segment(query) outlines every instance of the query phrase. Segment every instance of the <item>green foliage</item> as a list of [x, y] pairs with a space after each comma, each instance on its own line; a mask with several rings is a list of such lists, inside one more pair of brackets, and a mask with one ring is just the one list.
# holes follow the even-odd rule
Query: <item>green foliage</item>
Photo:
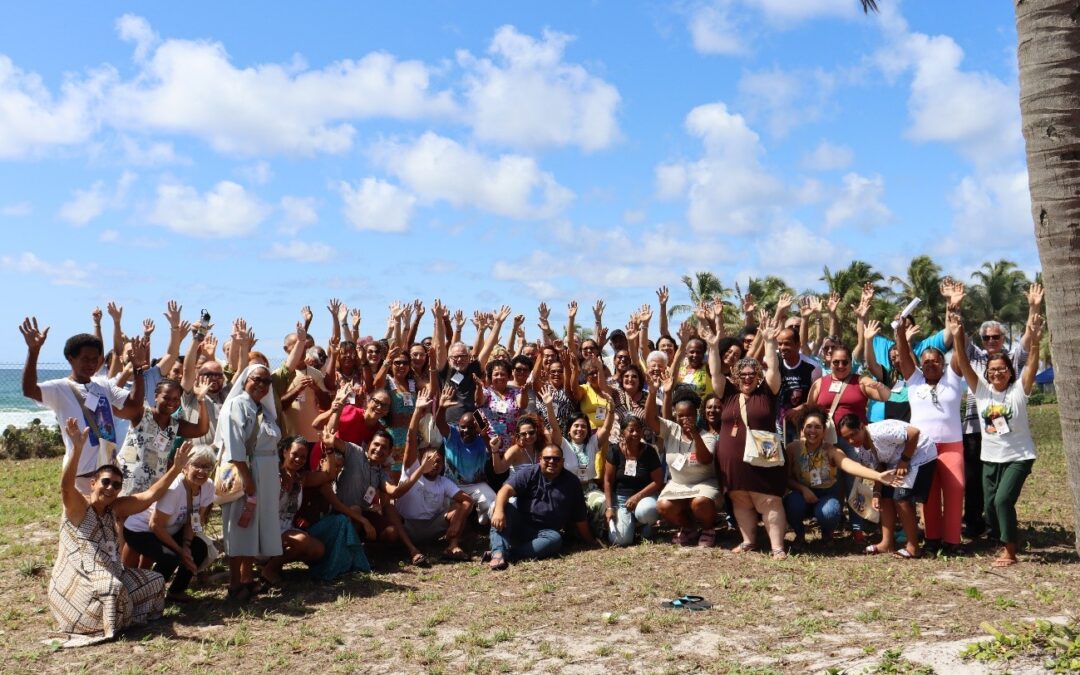
[[982, 628], [993, 638], [968, 645], [961, 653], [963, 659], [984, 662], [1008, 661], [1022, 655], [1046, 657], [1045, 667], [1052, 672], [1067, 672], [1080, 670], [1080, 631], [1075, 623], [1061, 626], [1041, 619], [1031, 623], [1020, 623], [1006, 622], [1000, 630], [988, 623], [983, 623]]
[[1036, 386], [1032, 391], [1028, 401], [1031, 406], [1057, 403], [1056, 393], [1049, 391], [1045, 391], [1040, 387]]
[[0, 459], [13, 459], [46, 458], [62, 456], [64, 452], [63, 440], [59, 428], [43, 425], [39, 419], [34, 419], [28, 426], [20, 428], [10, 424], [0, 436]]

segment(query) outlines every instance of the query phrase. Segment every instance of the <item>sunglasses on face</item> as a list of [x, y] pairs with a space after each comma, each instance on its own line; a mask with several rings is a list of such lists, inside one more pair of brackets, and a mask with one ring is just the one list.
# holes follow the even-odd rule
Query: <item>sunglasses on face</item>
[[989, 341], [993, 340], [994, 341], [1003, 339], [1003, 334], [986, 334], [981, 336], [982, 341]]
[[598, 371], [586, 371], [585, 373], [586, 377], [593, 377], [598, 375]]
[[407, 361], [394, 361], [393, 364], [395, 366], [409, 366], [411, 362]]
[[844, 360], [838, 359], [830, 361], [832, 366], [836, 367], [845, 366], [850, 364], [850, 360]]
[[105, 489], [111, 489], [120, 490], [123, 484], [122, 480], [118, 480], [107, 478], [102, 477], [97, 479], [98, 484], [102, 486]]
[[267, 386], [271, 384], [271, 379], [264, 377], [252, 377], [249, 381], [254, 384], [263, 386]]
[[540, 461], [547, 463], [558, 463], [562, 461], [563, 457], [551, 456], [542, 456]]
[[370, 403], [372, 407], [380, 408], [381, 409], [385, 409], [389, 407], [389, 403], [386, 402], [380, 399], [372, 399]]
[[513, 370], [516, 372], [527, 372], [531, 369], [523, 365], [518, 365], [520, 366], [515, 366]]
[[536, 435], [536, 431], [519, 431], [517, 436], [524, 438], [530, 438]]

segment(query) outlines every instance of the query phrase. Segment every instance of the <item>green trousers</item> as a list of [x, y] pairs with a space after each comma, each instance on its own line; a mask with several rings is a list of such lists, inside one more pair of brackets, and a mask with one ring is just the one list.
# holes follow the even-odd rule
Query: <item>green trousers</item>
[[1017, 544], [1017, 527], [1016, 506], [1025, 480], [1031, 472], [1035, 459], [1002, 463], [983, 462], [982, 479], [985, 517], [988, 528], [994, 533], [1003, 544]]

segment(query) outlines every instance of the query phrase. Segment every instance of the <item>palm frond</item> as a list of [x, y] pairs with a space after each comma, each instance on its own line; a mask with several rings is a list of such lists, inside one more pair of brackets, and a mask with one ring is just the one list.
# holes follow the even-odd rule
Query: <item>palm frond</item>
[[864, 13], [869, 13], [869, 11], [879, 12], [876, 0], [860, 0]]

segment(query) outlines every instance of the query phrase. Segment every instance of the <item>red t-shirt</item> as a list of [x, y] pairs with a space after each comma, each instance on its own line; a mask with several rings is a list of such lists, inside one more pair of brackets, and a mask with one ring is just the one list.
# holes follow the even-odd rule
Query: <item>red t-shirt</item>
[[[374, 434], [381, 426], [377, 424], [374, 428], [368, 426], [364, 418], [364, 409], [347, 403], [342, 411], [339, 421], [337, 437], [345, 441], [364, 447], [373, 438]], [[321, 442], [315, 445], [310, 453], [309, 462], [311, 470], [317, 470], [322, 456], [322, 447]]]

